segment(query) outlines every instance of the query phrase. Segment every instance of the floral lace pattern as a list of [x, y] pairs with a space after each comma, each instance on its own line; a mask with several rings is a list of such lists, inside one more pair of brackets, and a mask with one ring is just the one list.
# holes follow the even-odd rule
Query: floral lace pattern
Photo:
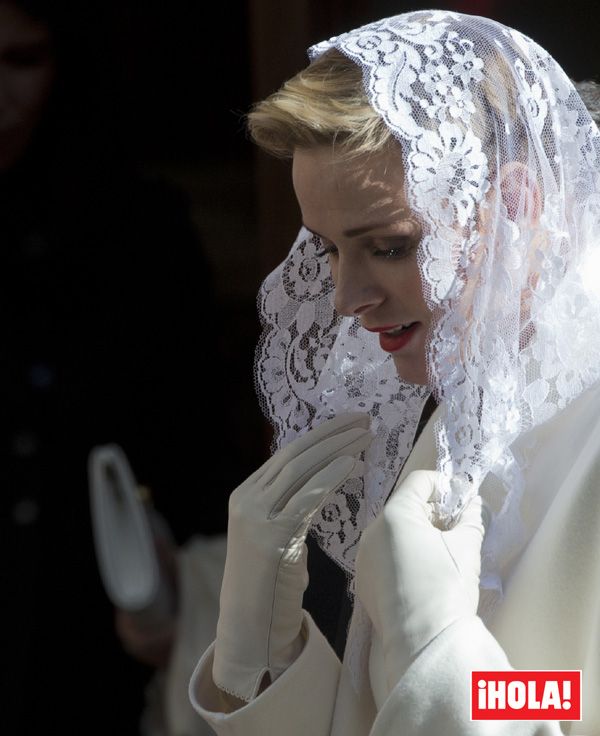
[[263, 409], [275, 426], [274, 449], [286, 444], [300, 434], [329, 417], [344, 411], [362, 411], [370, 413], [376, 439], [350, 477], [322, 507], [311, 529], [320, 545], [352, 578], [354, 571], [354, 559], [361, 530], [379, 511], [411, 447], [421, 409], [429, 391], [399, 381], [391, 358], [381, 351], [376, 336], [364, 334], [355, 320], [338, 316], [333, 308], [333, 285], [328, 265], [315, 254], [319, 247], [318, 239], [302, 229], [287, 258], [263, 283], [259, 296], [259, 306], [263, 330], [257, 353], [255, 378]]
[[[427, 298], [439, 315], [431, 344], [430, 372], [433, 389], [447, 409], [438, 427], [439, 467], [449, 479], [456, 475], [472, 479], [477, 486], [486, 474], [510, 466], [510, 444], [521, 432], [547, 419], [598, 378], [598, 339], [589, 319], [598, 310], [583, 282], [578, 254], [598, 243], [588, 225], [586, 234], [577, 229], [583, 203], [599, 187], [599, 133], [566, 75], [547, 52], [527, 37], [492, 20], [437, 11], [418, 11], [374, 23], [310, 48], [312, 59], [334, 47], [361, 65], [370, 102], [385, 120], [403, 147], [409, 202], [425, 224], [426, 234], [421, 244], [421, 269]], [[538, 180], [545, 200], [540, 218], [544, 241], [533, 238], [532, 215], [518, 190], [511, 201], [490, 198], [490, 188], [499, 188], [499, 167], [518, 160]], [[485, 85], [485, 65], [503, 68], [504, 83], [517, 91], [512, 98]], [[439, 500], [438, 511], [450, 521], [466, 499], [456, 496], [448, 483]], [[587, 335], [588, 344], [568, 338], [562, 327], [579, 314], [585, 303], [587, 319], [576, 335]], [[538, 261], [540, 265], [533, 288], [528, 288], [526, 266]], [[487, 229], [478, 224], [494, 206]], [[508, 485], [507, 497], [519, 493]]]
[[[436, 426], [438, 468], [447, 480], [436, 501], [438, 516], [449, 525], [488, 473], [494, 474], [504, 489], [504, 501], [485, 537], [484, 576], [494, 587], [494, 563], [501, 551], [519, 538], [519, 504], [523, 491], [522, 469], [510, 446], [524, 432], [550, 418], [600, 378], [600, 141], [600, 134], [568, 77], [550, 55], [526, 36], [489, 19], [440, 11], [417, 11], [379, 21], [313, 46], [308, 55], [313, 59], [334, 47], [362, 67], [366, 95], [402, 147], [408, 202], [424, 228], [418, 256], [425, 297], [435, 317], [429, 348], [430, 389], [444, 407]], [[315, 242], [302, 230], [286, 261], [265, 281], [259, 298], [264, 331], [257, 355], [257, 385], [266, 412], [277, 428], [277, 447], [337, 411], [369, 411], [377, 435], [360, 468], [323, 508], [312, 529], [322, 547], [352, 576], [354, 555], [362, 527], [381, 509], [410, 448], [427, 389], [406, 384], [396, 376], [392, 362], [354, 320], [337, 315], [333, 307], [332, 284], [327, 265], [314, 258]]]

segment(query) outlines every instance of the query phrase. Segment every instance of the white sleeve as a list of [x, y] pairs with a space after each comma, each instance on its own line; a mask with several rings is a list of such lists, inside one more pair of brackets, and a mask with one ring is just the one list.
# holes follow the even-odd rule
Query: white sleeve
[[446, 629], [421, 651], [383, 703], [373, 725], [370, 736], [469, 736], [560, 736], [564, 733], [556, 721], [470, 721], [471, 671], [476, 670], [513, 670], [502, 648], [478, 617], [459, 619]]
[[195, 670], [190, 683], [190, 699], [195, 710], [214, 730], [218, 736], [308, 736], [330, 736], [341, 664], [337, 656], [308, 613], [305, 612], [303, 627], [305, 642], [302, 652], [293, 664], [265, 690], [246, 705], [230, 713], [225, 711], [220, 693], [212, 678], [213, 643], [203, 655]]

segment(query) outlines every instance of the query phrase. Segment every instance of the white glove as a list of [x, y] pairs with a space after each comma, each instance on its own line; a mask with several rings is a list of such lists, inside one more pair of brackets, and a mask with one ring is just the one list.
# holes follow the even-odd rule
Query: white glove
[[255, 697], [266, 673], [273, 680], [289, 667], [301, 650], [302, 598], [308, 583], [305, 540], [311, 520], [329, 493], [343, 483], [355, 466], [355, 456], [367, 448], [372, 439], [369, 429], [370, 420], [367, 414], [353, 413], [336, 417], [311, 430], [280, 450], [233, 492], [230, 498], [226, 564], [223, 579], [213, 665], [214, 683], [223, 690], [247, 702]]
[[363, 532], [356, 559], [356, 590], [382, 643], [388, 689], [392, 690], [416, 655], [443, 630], [458, 619], [476, 615], [479, 596], [480, 554], [484, 531], [481, 496], [477, 495], [467, 505], [455, 526], [450, 531], [441, 531], [430, 522], [430, 500], [440, 476], [437, 471], [412, 471], [393, 494], [381, 513]]

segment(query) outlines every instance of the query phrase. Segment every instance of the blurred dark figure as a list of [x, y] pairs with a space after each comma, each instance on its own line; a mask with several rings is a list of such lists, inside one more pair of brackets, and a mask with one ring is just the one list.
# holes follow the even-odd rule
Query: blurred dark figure
[[[193, 532], [214, 533], [225, 530], [227, 497], [236, 480], [229, 455], [216, 406], [219, 366], [216, 329], [218, 322], [209, 264], [204, 257], [183, 196], [164, 185], [137, 177], [111, 132], [119, 117], [110, 102], [110, 59], [97, 57], [84, 29], [59, 0], [0, 0], [0, 453], [2, 594], [0, 732], [14, 736], [41, 734], [137, 734], [144, 685], [152, 671], [124, 654], [114, 633], [113, 612], [100, 582], [92, 541], [86, 469], [87, 456], [93, 445], [116, 441], [125, 450], [139, 481], [150, 487], [157, 508], [169, 522], [180, 544]], [[93, 16], [89, 2], [78, 10]]]

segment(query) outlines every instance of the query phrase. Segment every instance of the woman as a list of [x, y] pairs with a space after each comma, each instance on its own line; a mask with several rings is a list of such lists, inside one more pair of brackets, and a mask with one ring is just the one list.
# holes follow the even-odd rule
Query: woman
[[[231, 497], [227, 555], [216, 640], [200, 661], [189, 688], [195, 708], [219, 734], [490, 734], [487, 723], [469, 720], [471, 670], [528, 669], [582, 669], [583, 673], [583, 720], [524, 722], [495, 722], [494, 734], [598, 733], [600, 729], [598, 652], [600, 560], [595, 552], [600, 520], [597, 486], [600, 468], [598, 333], [600, 305], [596, 268], [600, 227], [600, 133], [569, 80], [549, 54], [525, 36], [488, 19], [439, 11], [419, 11], [379, 21], [311, 48], [312, 64], [254, 110], [249, 119], [253, 139], [272, 153], [293, 158], [293, 182], [305, 225], [285, 262], [266, 280], [261, 294], [265, 331], [256, 369], [265, 404], [277, 427], [280, 450]], [[321, 546], [348, 575], [354, 606], [342, 663], [301, 603], [307, 577], [303, 543], [309, 527]], [[435, 408], [416, 442], [419, 419]]]

